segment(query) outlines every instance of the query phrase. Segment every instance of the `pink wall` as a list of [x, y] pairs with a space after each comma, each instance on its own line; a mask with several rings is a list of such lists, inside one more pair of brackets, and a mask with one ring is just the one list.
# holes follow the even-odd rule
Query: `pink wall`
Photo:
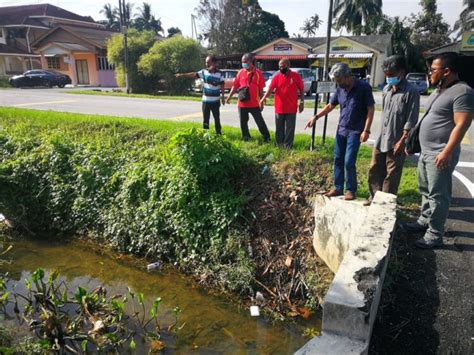
[[98, 74], [99, 85], [105, 87], [117, 87], [117, 85], [115, 77], [115, 71], [113, 70], [100, 70], [99, 69]]

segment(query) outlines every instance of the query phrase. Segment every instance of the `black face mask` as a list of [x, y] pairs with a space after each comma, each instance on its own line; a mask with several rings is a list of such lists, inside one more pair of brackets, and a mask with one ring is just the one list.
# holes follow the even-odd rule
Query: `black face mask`
[[286, 67], [282, 68], [281, 67], [280, 71], [282, 74], [286, 74], [288, 72], [288, 68]]

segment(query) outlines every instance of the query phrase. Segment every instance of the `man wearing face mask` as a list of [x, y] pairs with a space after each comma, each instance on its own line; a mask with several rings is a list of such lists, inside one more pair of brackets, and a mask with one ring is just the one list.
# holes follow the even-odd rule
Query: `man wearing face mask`
[[[279, 62], [279, 73], [274, 76], [268, 90], [259, 102], [263, 109], [266, 98], [275, 90], [275, 121], [276, 129], [275, 136], [277, 145], [282, 146], [284, 145], [286, 149], [291, 149], [293, 145], [296, 119], [297, 110], [300, 114], [304, 109], [304, 85], [301, 76], [297, 73], [290, 70], [290, 62], [288, 58], [282, 58]], [[300, 100], [298, 108], [298, 93]]]
[[474, 118], [474, 91], [465, 83], [460, 81], [458, 73], [459, 62], [458, 55], [452, 51], [437, 55], [432, 61], [430, 71], [430, 80], [432, 85], [437, 86], [437, 90], [430, 96], [425, 108], [425, 115], [420, 124], [419, 137], [421, 151], [418, 163], [418, 182], [420, 194], [422, 195], [421, 212], [417, 221], [401, 225], [405, 231], [411, 233], [424, 233], [423, 237], [415, 242], [415, 245], [421, 248], [432, 248], [442, 245], [452, 192], [452, 174], [459, 159], [461, 148], [461, 142]]
[[404, 57], [399, 55], [394, 55], [387, 58], [383, 63], [382, 68], [385, 74], [387, 84], [383, 90], [382, 113], [382, 128], [374, 146], [371, 163], [368, 176], [368, 181], [370, 196], [364, 205], [369, 205], [377, 191], [382, 191], [393, 194], [397, 194], [406, 155], [404, 151], [405, 141], [409, 132], [416, 124], [418, 120], [420, 98], [416, 88], [409, 83], [405, 78], [407, 71], [407, 66]]
[[217, 69], [215, 56], [211, 55], [206, 57], [205, 61], [206, 69], [203, 69], [197, 72], [183, 73], [179, 73], [174, 76], [178, 77], [195, 78], [200, 78], [203, 82], [202, 110], [203, 114], [203, 129], [209, 129], [210, 114], [212, 112], [214, 119], [216, 132], [219, 136], [221, 134], [220, 111], [220, 103], [225, 104], [224, 91], [224, 80], [223, 73]]
[[[265, 86], [265, 80], [262, 72], [254, 66], [254, 57], [252, 53], [247, 53], [242, 56], [242, 70], [240, 70], [234, 80], [232, 88], [227, 98], [226, 102], [229, 103], [234, 93], [239, 91], [238, 107], [241, 129], [243, 140], [247, 141], [251, 138], [248, 125], [249, 117], [251, 113], [262, 136], [265, 142], [270, 142], [270, 134], [261, 113], [262, 109], [260, 106], [260, 99], [263, 95], [263, 89]], [[246, 95], [241, 95], [243, 91]]]
[[[334, 188], [327, 192], [326, 196], [331, 197], [343, 195], [345, 200], [351, 200], [355, 199], [357, 188], [356, 160], [359, 149], [361, 143], [366, 142], [369, 137], [374, 114], [374, 100], [371, 87], [367, 82], [354, 78], [348, 65], [344, 63], [337, 63], [331, 68], [330, 77], [334, 79], [338, 86], [335, 93], [331, 96], [330, 103], [323, 108], [320, 112], [308, 121], [305, 128], [312, 127], [319, 118], [324, 116], [330, 112], [338, 105], [340, 105], [340, 117], [335, 139], [334, 152]], [[346, 192], [344, 195], [344, 180], [346, 187]]]

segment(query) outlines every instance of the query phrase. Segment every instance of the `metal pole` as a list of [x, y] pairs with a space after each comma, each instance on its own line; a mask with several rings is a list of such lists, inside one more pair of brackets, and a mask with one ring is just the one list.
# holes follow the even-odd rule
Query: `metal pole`
[[[326, 49], [324, 67], [324, 79], [325, 81], [329, 81], [329, 58], [330, 52], [331, 32], [332, 22], [333, 4], [333, 0], [330, 0], [329, 11], [328, 13], [327, 32]], [[325, 115], [324, 122], [323, 135], [323, 139], [322, 143], [324, 146], [326, 136], [327, 124], [328, 115]], [[326, 94], [326, 104], [330, 103], [329, 102], [329, 94], [330, 93]]]
[[129, 86], [128, 67], [128, 53], [127, 34], [127, 30], [128, 26], [127, 21], [125, 17], [126, 14], [125, 9], [125, 0], [119, 0], [119, 8], [120, 24], [120, 28], [123, 35], [124, 41], [124, 65], [126, 93], [129, 94], [130, 92]]
[[[315, 100], [314, 115], [316, 115], [318, 110], [319, 95], [318, 92], [318, 83], [316, 80], [315, 85], [315, 92], [316, 90]], [[315, 138], [316, 122], [318, 121], [315, 121], [312, 128], [311, 142], [310, 151], [313, 151], [315, 147]]]

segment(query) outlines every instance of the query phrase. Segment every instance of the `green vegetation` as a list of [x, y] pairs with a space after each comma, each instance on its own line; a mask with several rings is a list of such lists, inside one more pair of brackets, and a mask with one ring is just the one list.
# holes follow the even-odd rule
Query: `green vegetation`
[[0, 88], [7, 88], [11, 87], [11, 86], [8, 81], [8, 77], [6, 77], [0, 76]]
[[[284, 288], [288, 296], [316, 308], [324, 289], [319, 281], [326, 278], [318, 265], [310, 262], [305, 247], [310, 244], [312, 216], [311, 195], [331, 186], [333, 141], [329, 138], [323, 147], [317, 139], [317, 151], [309, 152], [309, 135], [296, 135], [293, 152], [263, 142], [260, 138], [247, 142], [241, 141], [239, 129], [225, 127], [223, 137], [197, 129], [198, 124], [93, 116], [8, 108], [0, 108], [0, 211], [22, 229], [40, 237], [44, 231], [55, 232], [58, 236], [71, 234], [90, 236], [121, 251], [166, 260], [199, 277], [201, 281], [235, 293], [248, 295], [255, 286], [264, 283], [271, 296], [273, 287]], [[406, 205], [418, 200], [414, 165], [408, 164], [402, 179], [400, 202]], [[362, 146], [358, 163], [360, 197], [367, 197], [366, 177], [371, 155], [370, 148]], [[301, 260], [296, 279], [292, 280], [284, 260], [289, 254]], [[299, 248], [294, 247], [293, 239], [298, 241]]]
[[[26, 323], [37, 339], [26, 336], [22, 339], [15, 339], [8, 329], [0, 327], [0, 353], [5, 354], [30, 353], [76, 353], [80, 352], [119, 353], [136, 350], [138, 343], [141, 350], [148, 348], [154, 350], [162, 350], [166, 344], [160, 340], [163, 334], [180, 330], [184, 324], [178, 325], [178, 317], [181, 311], [177, 306], [173, 311], [174, 319], [170, 325], [160, 324], [159, 317], [161, 298], [156, 298], [149, 309], [145, 308], [144, 293], [135, 294], [130, 288], [125, 295], [107, 295], [107, 291], [102, 285], [91, 291], [79, 286], [74, 292], [69, 289], [66, 280], [61, 280], [59, 272], [55, 271], [47, 275], [43, 269], [39, 268], [24, 279], [25, 293], [20, 293], [15, 288], [7, 289], [8, 276], [0, 276], [0, 316], [5, 317], [7, 313], [7, 307], [13, 308], [19, 319]], [[131, 309], [127, 314], [126, 308]]]
[[179, 73], [195, 72], [201, 65], [201, 48], [198, 42], [192, 39], [182, 37], [181, 35], [176, 35], [168, 39], [155, 43], [146, 54], [142, 55], [138, 64], [139, 70], [148, 77], [155, 77], [165, 81], [167, 90], [171, 94], [182, 94], [187, 92], [195, 80], [192, 78], [176, 78], [174, 74]]
[[[128, 44], [129, 65], [128, 69], [129, 87], [133, 93], [153, 93], [165, 90], [172, 94], [181, 94], [189, 89], [193, 79], [177, 79], [174, 75], [179, 72], [189, 72], [197, 70], [201, 65], [201, 47], [197, 41], [176, 35], [158, 42], [153, 31], [139, 31], [131, 27], [127, 35]], [[116, 34], [109, 39], [107, 44], [108, 60], [116, 66], [116, 73], [117, 81], [120, 86], [125, 86], [125, 71], [123, 38], [122, 34]]]

